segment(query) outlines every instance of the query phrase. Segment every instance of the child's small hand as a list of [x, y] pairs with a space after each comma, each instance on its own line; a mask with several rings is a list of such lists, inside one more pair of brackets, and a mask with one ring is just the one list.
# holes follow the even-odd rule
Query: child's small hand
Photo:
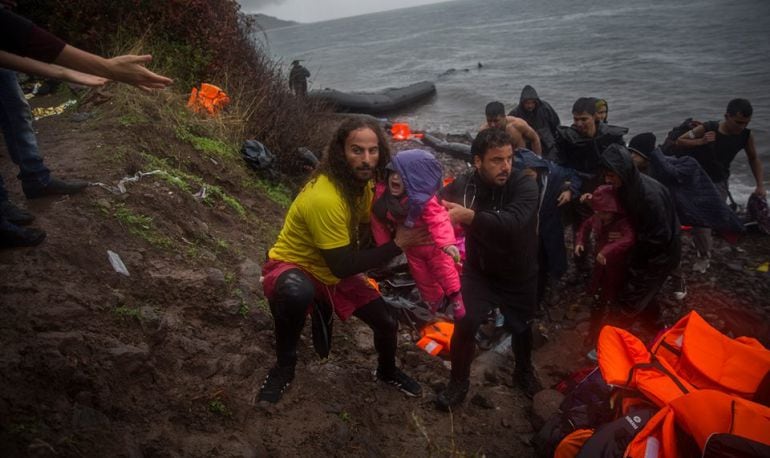
[[601, 265], [606, 265], [607, 261], [606, 257], [601, 253], [599, 253], [596, 258], [596, 261]]
[[457, 264], [459, 264], [461, 260], [460, 253], [458, 247], [454, 245], [449, 245], [445, 247], [444, 246], [443, 250], [446, 254], [453, 258], [454, 262]]
[[581, 244], [575, 245], [574, 252], [576, 256], [580, 256], [584, 250], [584, 246]]

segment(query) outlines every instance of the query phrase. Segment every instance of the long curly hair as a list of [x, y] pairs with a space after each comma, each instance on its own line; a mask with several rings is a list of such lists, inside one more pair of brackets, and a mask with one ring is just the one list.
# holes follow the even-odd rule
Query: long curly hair
[[323, 160], [311, 178], [311, 182], [321, 175], [326, 175], [342, 195], [351, 215], [350, 224], [351, 243], [356, 246], [358, 222], [353, 216], [358, 214], [360, 207], [363, 203], [361, 199], [365, 191], [365, 186], [356, 177], [345, 156], [345, 142], [353, 131], [364, 128], [371, 129], [376, 135], [378, 140], [379, 156], [374, 172], [374, 180], [383, 180], [387, 173], [385, 169], [391, 158], [388, 140], [383, 130], [376, 120], [363, 117], [356, 117], [344, 121], [336, 131], [326, 149]]

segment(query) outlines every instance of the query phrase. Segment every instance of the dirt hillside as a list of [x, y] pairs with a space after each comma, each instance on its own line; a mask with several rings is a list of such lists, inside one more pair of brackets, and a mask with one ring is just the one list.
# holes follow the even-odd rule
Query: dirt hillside
[[[35, 249], [0, 250], [0, 456], [474, 456], [531, 456], [531, 401], [511, 385], [513, 363], [509, 352], [482, 352], [474, 364], [472, 390], [464, 406], [452, 415], [435, 411], [431, 401], [448, 376], [447, 364], [415, 347], [405, 329], [400, 337], [400, 365], [424, 385], [424, 398], [412, 399], [372, 380], [376, 359], [368, 327], [355, 320], [335, 325], [332, 355], [323, 362], [314, 354], [306, 328], [295, 381], [280, 404], [267, 408], [254, 404], [257, 391], [274, 360], [272, 322], [259, 286], [260, 265], [281, 224], [291, 192], [250, 172], [233, 148], [208, 136], [194, 124], [170, 123], [155, 111], [130, 109], [109, 92], [101, 101], [36, 122], [40, 146], [53, 173], [60, 178], [80, 178], [114, 187], [123, 178], [141, 172], [162, 171], [126, 184], [122, 195], [96, 185], [73, 197], [25, 201], [6, 151], [0, 152], [0, 169], [13, 199], [37, 215], [35, 225], [48, 231], [48, 239]], [[770, 259], [768, 239], [753, 234], [736, 246], [720, 245], [712, 271], [690, 281], [690, 295], [682, 304], [664, 298], [671, 319], [691, 308], [700, 309], [723, 330], [769, 339], [770, 281], [755, 268]], [[534, 356], [542, 379], [549, 385], [588, 363], [581, 345], [587, 300], [577, 288], [563, 290], [548, 319], [538, 323], [540, 345]], [[131, 276], [119, 275], [108, 261], [108, 249], [120, 256]], [[36, 105], [55, 106], [67, 95], [35, 99]]]

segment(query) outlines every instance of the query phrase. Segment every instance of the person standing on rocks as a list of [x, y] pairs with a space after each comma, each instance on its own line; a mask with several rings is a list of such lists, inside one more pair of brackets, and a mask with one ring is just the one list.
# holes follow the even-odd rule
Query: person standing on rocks
[[492, 128], [481, 131], [473, 142], [471, 151], [476, 170], [459, 177], [444, 189], [443, 195], [451, 220], [462, 225], [466, 234], [466, 257], [461, 280], [466, 309], [465, 317], [457, 321], [451, 341], [451, 375], [448, 385], [436, 398], [437, 408], [448, 410], [462, 403], [469, 389], [471, 364], [475, 354], [475, 335], [489, 311], [499, 307], [505, 319], [504, 325], [512, 334], [512, 341], [515, 358], [514, 384], [522, 389], [530, 397], [542, 388], [532, 365], [533, 337], [531, 323], [536, 309], [538, 260], [537, 228], [538, 190], [537, 183], [522, 172], [513, 169], [513, 151], [511, 136], [503, 129]]
[[490, 128], [499, 128], [505, 130], [511, 137], [514, 150], [521, 148], [527, 148], [528, 143], [530, 149], [538, 155], [542, 155], [542, 148], [540, 139], [537, 133], [525, 120], [512, 116], [506, 116], [504, 106], [500, 101], [489, 102], [485, 108], [486, 123], [481, 124], [479, 131]]
[[393, 240], [377, 248], [362, 250], [358, 248], [359, 225], [369, 222], [374, 185], [371, 179], [383, 177], [391, 153], [385, 135], [375, 121], [357, 118], [344, 122], [335, 133], [330, 143], [323, 163], [292, 203], [276, 242], [268, 254], [269, 260], [263, 267], [263, 288], [274, 319], [277, 363], [269, 372], [261, 388], [258, 400], [276, 404], [294, 378], [297, 359], [297, 346], [308, 313], [312, 314], [314, 347], [321, 357], [327, 357], [331, 344], [332, 311], [342, 320], [354, 315], [372, 328], [375, 348], [378, 354], [377, 379], [393, 386], [410, 396], [420, 396], [422, 391], [420, 384], [397, 368], [395, 363], [398, 325], [387, 304], [362, 273], [385, 263], [409, 247], [430, 243], [426, 229], [407, 229], [402, 226], [397, 227]]
[[296, 96], [307, 96], [307, 80], [311, 75], [308, 69], [301, 65], [299, 60], [294, 60], [292, 63], [292, 67], [290, 71], [289, 78], [290, 87]]
[[[723, 120], [706, 122], [680, 136], [676, 142], [676, 146], [689, 149], [695, 149], [691, 155], [697, 160], [709, 176], [720, 193], [722, 201], [726, 201], [729, 191], [730, 165], [739, 151], [744, 150], [757, 186], [752, 194], [762, 197], [766, 196], [763, 180], [763, 167], [756, 150], [753, 133], [747, 127], [751, 120], [753, 108], [748, 100], [739, 98], [729, 101]], [[693, 266], [694, 270], [703, 273], [709, 268], [709, 261], [713, 244], [711, 227], [693, 227], [694, 242], [700, 259]]]

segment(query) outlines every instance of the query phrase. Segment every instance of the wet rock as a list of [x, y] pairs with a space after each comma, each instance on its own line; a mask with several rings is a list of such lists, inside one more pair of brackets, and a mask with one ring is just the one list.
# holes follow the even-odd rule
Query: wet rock
[[117, 368], [128, 374], [133, 373], [145, 367], [148, 360], [149, 354], [148, 347], [144, 344], [138, 347], [129, 345], [123, 345], [111, 348], [108, 352]]
[[742, 272], [744, 269], [744, 265], [745, 267], [744, 261], [740, 260], [735, 261], [727, 263], [727, 267], [731, 270], [737, 272]]
[[480, 407], [484, 409], [495, 409], [495, 404], [488, 397], [481, 393], [477, 393], [471, 398], [470, 402], [474, 405]]
[[256, 289], [259, 284], [259, 280], [261, 276], [261, 268], [260, 264], [253, 260], [248, 258], [239, 265], [238, 269], [240, 281], [241, 284], [252, 289]]
[[208, 284], [213, 287], [218, 289], [222, 288], [226, 288], [227, 284], [226, 280], [225, 275], [220, 269], [214, 268], [206, 268], [206, 280]]
[[544, 389], [534, 395], [532, 403], [532, 409], [531, 422], [534, 430], [539, 430], [544, 425], [546, 420], [559, 411], [559, 406], [564, 399], [564, 395], [558, 391], [551, 389]]
[[72, 416], [72, 427], [77, 430], [109, 431], [111, 422], [105, 414], [93, 408], [79, 404], [75, 404]]
[[139, 310], [139, 316], [141, 325], [143, 329], [147, 332], [153, 333], [158, 331], [161, 327], [162, 322], [160, 317], [156, 310], [152, 307], [148, 306], [142, 306]]
[[471, 370], [471, 375], [472, 379], [482, 379], [495, 384], [499, 383], [500, 378], [498, 372], [501, 367], [507, 364], [508, 358], [505, 356], [493, 351], [486, 351], [488, 352], [481, 353], [473, 363]]
[[354, 331], [353, 337], [355, 346], [360, 350], [364, 352], [374, 351], [373, 334], [370, 328], [361, 326]]

